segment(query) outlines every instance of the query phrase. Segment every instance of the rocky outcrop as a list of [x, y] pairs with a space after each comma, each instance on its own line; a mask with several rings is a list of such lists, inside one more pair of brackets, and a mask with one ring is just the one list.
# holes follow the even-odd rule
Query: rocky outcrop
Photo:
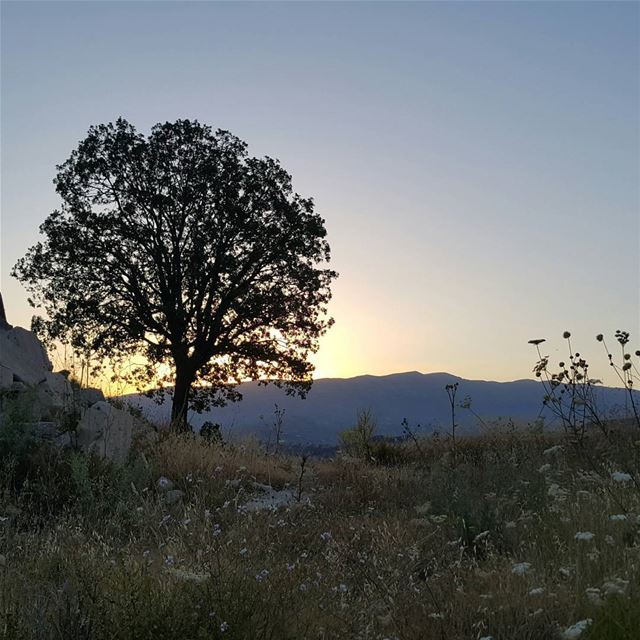
[[0, 364], [3, 369], [3, 381], [8, 382], [10, 387], [13, 382], [19, 382], [29, 385], [37, 385], [46, 380], [46, 374], [51, 372], [53, 368], [45, 349], [33, 333], [21, 327], [12, 327], [8, 329], [0, 329]]
[[76, 430], [78, 446], [84, 450], [121, 463], [125, 461], [131, 446], [134, 427], [134, 418], [130, 413], [116, 408], [105, 401], [99, 401], [91, 406], [84, 412]]
[[58, 373], [46, 372], [45, 379], [38, 384], [35, 388], [37, 407], [37, 411], [41, 420], [55, 420], [59, 419], [66, 413], [72, 412], [74, 407], [74, 392], [71, 384], [66, 377]]
[[1, 292], [0, 294], [0, 329], [10, 329], [11, 327], [7, 321], [3, 300]]
[[0, 326], [0, 391], [20, 393], [29, 391], [32, 395], [33, 401], [31, 408], [32, 418], [39, 421], [58, 420], [63, 413], [71, 411], [74, 399], [72, 386], [64, 375], [52, 371], [53, 367], [45, 349], [33, 333], [21, 327], [12, 327], [5, 322], [4, 328]]
[[126, 459], [133, 441], [139, 437], [149, 440], [156, 434], [152, 429], [125, 410], [117, 408], [106, 401], [102, 391], [95, 389], [81, 389], [71, 384], [66, 373], [54, 373], [51, 362], [44, 347], [33, 333], [23, 328], [9, 325], [2, 309], [0, 322], [0, 426], [7, 403], [18, 400], [29, 406], [23, 427], [40, 439], [61, 446], [78, 446], [83, 450], [121, 463]]
[[106, 400], [102, 390], [91, 388], [81, 388], [74, 391], [74, 399], [77, 407], [81, 410], [86, 409], [99, 402]]

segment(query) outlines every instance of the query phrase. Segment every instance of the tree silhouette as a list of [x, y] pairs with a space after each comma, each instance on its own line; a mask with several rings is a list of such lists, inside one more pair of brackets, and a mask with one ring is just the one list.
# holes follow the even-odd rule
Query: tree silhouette
[[[143, 354], [146, 364], [127, 375], [138, 384], [173, 385], [172, 422], [185, 429], [188, 408], [200, 410], [240, 397], [233, 387], [243, 380], [271, 380], [291, 393], [304, 394], [310, 386], [313, 367], [307, 357], [318, 349], [318, 339], [334, 322], [326, 316], [331, 280], [338, 275], [327, 267], [330, 255], [323, 219], [315, 213], [312, 199], [304, 198], [292, 191], [291, 177], [274, 158], [249, 158], [246, 144], [228, 132], [187, 120], [155, 125], [147, 138], [121, 117], [117, 122], [92, 127], [68, 160], [59, 167], [54, 183], [63, 205], [47, 217], [40, 230], [44, 237], [14, 266], [13, 274], [29, 289], [31, 306], [42, 308], [48, 318], [34, 317], [34, 326], [45, 338], [62, 340], [80, 352], [117, 360]], [[169, 373], [158, 378], [159, 364]]]

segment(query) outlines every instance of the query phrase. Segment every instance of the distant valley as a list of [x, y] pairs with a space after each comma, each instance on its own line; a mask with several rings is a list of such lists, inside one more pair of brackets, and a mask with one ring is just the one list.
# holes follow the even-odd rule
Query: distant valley
[[[468, 380], [446, 373], [431, 373], [408, 372], [381, 376], [366, 375], [343, 379], [328, 378], [316, 380], [306, 399], [288, 396], [273, 385], [261, 386], [254, 382], [243, 383], [239, 388], [243, 396], [242, 401], [198, 415], [190, 414], [190, 422], [197, 429], [207, 420], [220, 424], [225, 438], [235, 438], [253, 434], [266, 441], [273, 429], [275, 405], [284, 410], [283, 439], [289, 445], [305, 444], [336, 445], [340, 432], [354, 425], [359, 410], [370, 409], [377, 423], [379, 436], [400, 436], [403, 432], [402, 423], [405, 418], [411, 427], [421, 433], [448, 432], [451, 421], [451, 409], [445, 389], [446, 384], [459, 383], [456, 402], [461, 403], [468, 396], [471, 400], [471, 409], [456, 408], [456, 418], [462, 432], [475, 433], [482, 431], [482, 424], [477, 416], [487, 423], [499, 420], [506, 424], [510, 418], [518, 426], [523, 426], [544, 415], [547, 425], [553, 426], [551, 413], [543, 407], [544, 390], [542, 384], [533, 380], [506, 382]], [[599, 388], [598, 403], [602, 414], [624, 413], [628, 395], [622, 388]], [[130, 395], [122, 398], [128, 403], [140, 407], [147, 416], [158, 423], [169, 422], [170, 403], [159, 405], [144, 396]]]

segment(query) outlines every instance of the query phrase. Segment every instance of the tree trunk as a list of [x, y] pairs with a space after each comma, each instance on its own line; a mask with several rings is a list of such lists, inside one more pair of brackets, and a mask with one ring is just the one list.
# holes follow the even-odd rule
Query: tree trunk
[[171, 425], [174, 430], [179, 431], [188, 431], [190, 427], [187, 421], [187, 416], [189, 395], [193, 381], [193, 377], [189, 372], [184, 370], [184, 368], [176, 365], [176, 379], [174, 391], [171, 415]]

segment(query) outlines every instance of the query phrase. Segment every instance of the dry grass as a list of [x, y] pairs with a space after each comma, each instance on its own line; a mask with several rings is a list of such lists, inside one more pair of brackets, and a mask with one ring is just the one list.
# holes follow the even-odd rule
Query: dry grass
[[[10, 638], [249, 638], [278, 640], [307, 638], [436, 639], [561, 639], [566, 629], [584, 618], [594, 621], [580, 637], [602, 640], [636, 638], [640, 623], [640, 493], [633, 480], [615, 481], [612, 472], [636, 473], [639, 468], [636, 434], [623, 433], [614, 441], [590, 438], [587, 453], [555, 434], [500, 432], [458, 441], [455, 454], [445, 442], [421, 441], [420, 446], [398, 445], [380, 455], [387, 465], [350, 458], [310, 462], [303, 479], [305, 499], [275, 511], [244, 512], [242, 505], [255, 491], [253, 482], [296, 488], [300, 470], [299, 459], [265, 455], [256, 443], [222, 447], [183, 437], [167, 436], [119, 470], [77, 455], [39, 452], [26, 483], [6, 471], [0, 491], [0, 556], [0, 636]], [[167, 475], [184, 494], [183, 501], [169, 505], [157, 487], [158, 477]], [[57, 501], [42, 500], [40, 489], [50, 496], [54, 486], [62, 487]], [[578, 532], [592, 532], [592, 540], [575, 539]]]

